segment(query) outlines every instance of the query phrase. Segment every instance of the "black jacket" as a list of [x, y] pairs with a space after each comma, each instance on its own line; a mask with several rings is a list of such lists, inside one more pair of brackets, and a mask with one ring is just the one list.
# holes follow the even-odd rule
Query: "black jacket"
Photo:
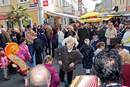
[[92, 60], [94, 55], [94, 51], [93, 51], [92, 47], [85, 44], [84, 43], [80, 49], [80, 51], [83, 55], [84, 56], [82, 61], [83, 65], [83, 68], [92, 68]]

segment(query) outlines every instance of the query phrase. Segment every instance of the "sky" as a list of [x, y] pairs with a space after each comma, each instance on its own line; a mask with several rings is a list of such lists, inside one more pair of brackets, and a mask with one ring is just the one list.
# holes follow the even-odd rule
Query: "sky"
[[82, 4], [83, 2], [85, 9], [86, 7], [88, 12], [89, 12], [94, 10], [96, 5], [97, 4], [102, 2], [102, 0], [82, 0]]

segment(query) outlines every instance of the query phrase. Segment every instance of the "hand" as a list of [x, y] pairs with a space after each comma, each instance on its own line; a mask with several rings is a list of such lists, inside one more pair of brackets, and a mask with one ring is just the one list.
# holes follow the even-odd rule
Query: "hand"
[[62, 60], [58, 61], [59, 65], [62, 65], [62, 61], [60, 61]]
[[69, 64], [69, 67], [74, 67], [74, 65], [76, 64], [73, 63]]

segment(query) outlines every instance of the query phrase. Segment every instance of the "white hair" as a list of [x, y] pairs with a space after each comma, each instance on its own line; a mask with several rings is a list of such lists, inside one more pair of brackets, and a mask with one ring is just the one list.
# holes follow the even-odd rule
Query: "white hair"
[[36, 86], [41, 87], [49, 87], [50, 83], [51, 77], [50, 73], [44, 65], [40, 64], [36, 66], [31, 69], [29, 77], [30, 83], [32, 85], [38, 87]]

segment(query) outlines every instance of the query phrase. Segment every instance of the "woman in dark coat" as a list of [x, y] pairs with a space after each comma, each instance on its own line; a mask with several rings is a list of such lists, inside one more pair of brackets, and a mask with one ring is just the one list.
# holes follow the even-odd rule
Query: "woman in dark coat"
[[35, 39], [34, 40], [33, 47], [34, 49], [36, 61], [36, 66], [38, 64], [42, 64], [43, 58], [43, 54], [42, 54], [44, 49], [44, 45], [42, 43], [41, 39], [37, 38]]
[[75, 46], [75, 40], [72, 38], [68, 39], [68, 40], [65, 46], [61, 47], [62, 48], [57, 48], [55, 51], [55, 58], [57, 59], [60, 66], [60, 70], [59, 74], [61, 82], [66, 81], [64, 80], [65, 74], [66, 72], [67, 74], [67, 80], [68, 84], [65, 83], [66, 86], [69, 87], [70, 83], [71, 84], [73, 73], [74, 68], [75, 70], [76, 65], [80, 63], [82, 59], [82, 54], [78, 51], [80, 50], [73, 50], [73, 49]]
[[86, 74], [90, 74], [90, 71], [92, 67], [92, 61], [94, 53], [93, 49], [92, 48], [89, 44], [90, 40], [89, 42], [89, 39], [85, 39], [84, 42], [84, 43], [80, 49], [80, 51], [83, 55], [84, 56], [82, 61], [83, 67], [84, 68], [86, 69]]

